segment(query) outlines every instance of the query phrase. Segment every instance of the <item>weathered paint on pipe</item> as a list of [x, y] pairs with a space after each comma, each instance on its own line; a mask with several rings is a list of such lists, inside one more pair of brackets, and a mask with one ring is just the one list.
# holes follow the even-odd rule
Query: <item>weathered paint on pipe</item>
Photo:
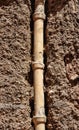
[[34, 60], [33, 64], [34, 76], [34, 98], [35, 96], [34, 100], [35, 114], [33, 118], [33, 121], [35, 125], [35, 130], [45, 130], [45, 125], [46, 119], [45, 115], [44, 100], [44, 91], [43, 89], [44, 85], [43, 80], [44, 82], [43, 77], [43, 71], [44, 67], [43, 60], [43, 51], [44, 35], [44, 21], [45, 17], [44, 10], [44, 1], [42, 0], [37, 0], [39, 1], [36, 0], [35, 6], [36, 8], [34, 15]]

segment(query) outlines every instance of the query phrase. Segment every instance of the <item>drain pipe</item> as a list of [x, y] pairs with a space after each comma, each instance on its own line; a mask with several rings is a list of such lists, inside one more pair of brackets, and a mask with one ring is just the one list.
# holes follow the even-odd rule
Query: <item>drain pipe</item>
[[44, 88], [43, 79], [43, 72], [44, 68], [43, 57], [43, 50], [44, 34], [44, 21], [45, 17], [44, 8], [45, 0], [35, 0], [35, 11], [33, 16], [34, 24], [34, 60], [32, 66], [33, 66], [34, 78], [34, 111], [35, 113], [33, 117], [33, 122], [35, 126], [35, 130], [45, 130], [45, 126], [46, 118], [45, 114], [44, 101], [44, 95], [43, 86]]

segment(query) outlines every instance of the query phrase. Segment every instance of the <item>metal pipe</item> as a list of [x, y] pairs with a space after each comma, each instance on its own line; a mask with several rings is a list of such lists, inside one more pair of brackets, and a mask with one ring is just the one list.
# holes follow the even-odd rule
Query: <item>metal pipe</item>
[[44, 95], [43, 86], [44, 88], [43, 79], [43, 72], [44, 68], [43, 57], [43, 50], [44, 34], [44, 18], [45, 20], [44, 7], [45, 1], [43, 0], [36, 0], [35, 3], [35, 12], [33, 16], [34, 24], [34, 61], [32, 65], [33, 65], [34, 77], [34, 101], [35, 115], [33, 117], [33, 121], [35, 126], [35, 130], [45, 130], [45, 126], [46, 118], [45, 114], [44, 101]]

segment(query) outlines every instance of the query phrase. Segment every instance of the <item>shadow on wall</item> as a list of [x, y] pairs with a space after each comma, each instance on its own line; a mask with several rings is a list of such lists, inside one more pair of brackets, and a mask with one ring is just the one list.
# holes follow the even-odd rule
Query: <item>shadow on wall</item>
[[48, 9], [47, 13], [49, 14], [52, 13], [54, 15], [64, 7], [64, 5], [66, 5], [69, 0], [48, 0], [47, 5], [48, 5]]
[[14, 1], [15, 0], [0, 0], [0, 6], [5, 5], [6, 6], [10, 3]]

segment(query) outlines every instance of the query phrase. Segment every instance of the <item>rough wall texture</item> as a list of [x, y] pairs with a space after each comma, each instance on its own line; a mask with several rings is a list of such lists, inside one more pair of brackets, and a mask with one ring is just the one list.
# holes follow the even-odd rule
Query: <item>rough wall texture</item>
[[[46, 66], [45, 72], [46, 100], [46, 106], [47, 122], [46, 126], [47, 130], [79, 130], [79, 0], [48, 0], [48, 6], [46, 10], [47, 15], [46, 32], [46, 44], [45, 48], [47, 57], [47, 62], [45, 58]], [[33, 24], [30, 26], [31, 7], [34, 3], [34, 0], [4, 0], [6, 1], [0, 0], [0, 130], [32, 130], [31, 122], [32, 110], [33, 106], [30, 106], [30, 99], [33, 93], [32, 89], [31, 78], [32, 73], [30, 68], [31, 56], [31, 46], [32, 48], [31, 39], [32, 41], [31, 34], [31, 28]]]
[[31, 11], [30, 10], [31, 6], [30, 5], [30, 1], [18, 0], [5, 0], [5, 2], [1, 0], [0, 3], [0, 130], [32, 130], [31, 125], [31, 121], [30, 114], [31, 110], [29, 101], [31, 92], [31, 87], [30, 80], [31, 76], [30, 74], [31, 48], [31, 41], [30, 22], [30, 15]]
[[47, 61], [47, 67], [46, 76], [45, 74], [47, 92], [46, 97], [47, 117], [48, 115], [47, 124], [47, 129], [50, 130], [79, 130], [79, 1], [77, 0], [69, 0], [71, 1], [63, 0], [59, 0], [57, 1], [52, 0], [48, 1], [49, 5], [51, 5], [47, 8], [49, 8], [47, 19], [47, 23], [46, 34], [47, 38], [46, 43], [47, 43], [46, 47]]

